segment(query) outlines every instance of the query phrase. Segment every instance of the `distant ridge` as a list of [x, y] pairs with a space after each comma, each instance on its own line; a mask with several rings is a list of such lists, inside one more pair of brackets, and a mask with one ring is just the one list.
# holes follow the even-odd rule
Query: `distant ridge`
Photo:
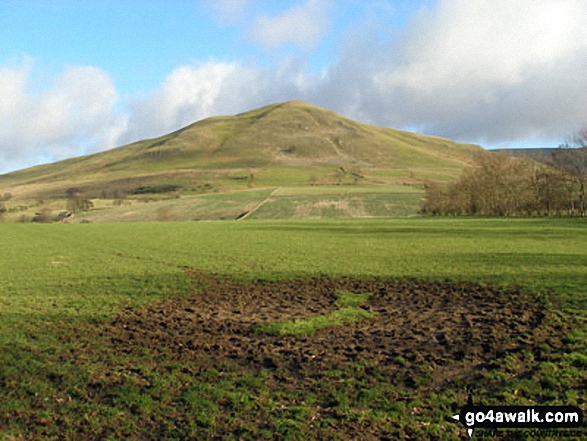
[[219, 189], [245, 186], [252, 174], [256, 186], [278, 186], [336, 183], [353, 176], [375, 183], [411, 183], [453, 180], [481, 147], [457, 143], [448, 139], [363, 124], [341, 116], [332, 111], [297, 100], [270, 105], [232, 116], [213, 117], [199, 121], [159, 138], [144, 140], [99, 153], [34, 167], [0, 176], [0, 188], [20, 197], [59, 197], [68, 188], [74, 186], [95, 197], [118, 190], [129, 191], [145, 185], [171, 184], [184, 188], [207, 184]]
[[502, 152], [512, 156], [519, 157], [528, 157], [537, 161], [544, 162], [548, 160], [551, 156], [558, 148], [548, 147], [542, 148], [520, 148], [498, 149], [490, 150], [496, 152]]
[[587, 171], [587, 147], [577, 147], [563, 148], [559, 147], [557, 148], [543, 148], [511, 149], [491, 150], [495, 152], [502, 152], [515, 157], [527, 157], [547, 165], [569, 169], [578, 169], [583, 170], [583, 172]]

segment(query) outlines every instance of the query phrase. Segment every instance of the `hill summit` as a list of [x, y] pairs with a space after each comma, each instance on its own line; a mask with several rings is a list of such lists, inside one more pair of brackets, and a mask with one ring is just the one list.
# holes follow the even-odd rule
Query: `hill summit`
[[244, 180], [250, 173], [255, 175], [257, 185], [297, 185], [332, 181], [336, 174], [349, 173], [380, 183], [395, 183], [453, 179], [480, 147], [456, 143], [448, 139], [429, 136], [364, 124], [343, 117], [329, 110], [298, 101], [274, 104], [232, 116], [213, 117], [199, 121], [159, 138], [144, 140], [103, 152], [34, 167], [0, 176], [0, 187], [20, 196], [50, 197], [60, 195], [68, 188], [74, 186], [94, 195], [115, 189], [130, 191], [141, 186], [175, 182], [180, 187], [198, 182], [230, 186]]

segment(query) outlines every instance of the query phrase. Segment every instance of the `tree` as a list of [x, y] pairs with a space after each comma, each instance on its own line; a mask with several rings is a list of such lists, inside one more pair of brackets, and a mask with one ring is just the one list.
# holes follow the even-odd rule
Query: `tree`
[[531, 177], [531, 183], [534, 193], [534, 207], [533, 211], [540, 215], [544, 215], [549, 216], [553, 214], [559, 215], [566, 210], [570, 210], [569, 200], [571, 199], [568, 195], [568, 176], [564, 171], [549, 167], [545, 167], [536, 170]]
[[248, 180], [248, 186], [249, 188], [253, 188], [255, 184], [255, 171], [252, 169], [251, 168]]
[[530, 159], [512, 157], [502, 153], [485, 152], [477, 156], [475, 164], [465, 169], [457, 181], [444, 186], [432, 185], [427, 187], [423, 212], [432, 214], [502, 216], [535, 215], [549, 215], [554, 209], [558, 212], [561, 208], [559, 195], [564, 194], [564, 184], [560, 177], [561, 173]]
[[450, 206], [452, 201], [451, 193], [451, 189], [454, 185], [447, 187], [444, 185], [438, 183], [426, 184], [426, 192], [424, 198], [424, 206], [422, 211], [426, 214], [437, 215], [455, 214]]
[[86, 198], [80, 190], [76, 188], [69, 188], [66, 192], [68, 197], [67, 204], [67, 210], [73, 213], [85, 212], [93, 208], [93, 204], [90, 200]]
[[[570, 200], [573, 212], [577, 208], [581, 217], [585, 217], [586, 207], [587, 173], [587, 129], [583, 129], [576, 134], [571, 143], [566, 143], [560, 146], [552, 155], [552, 162], [554, 166], [566, 172], [569, 176], [573, 185], [577, 190], [577, 203], [575, 207], [574, 200]], [[571, 198], [575, 197], [571, 193]]]
[[531, 164], [523, 158], [514, 158], [502, 153], [485, 152], [477, 156], [474, 166], [465, 170], [462, 176], [455, 182], [453, 198], [463, 214], [508, 216], [520, 214], [521, 211], [526, 211], [532, 198], [528, 180], [524, 178], [530, 174]]
[[124, 190], [116, 189], [113, 194], [114, 199], [113, 200], [113, 205], [116, 206], [120, 206], [124, 204], [126, 200], [127, 196], [125, 191]]

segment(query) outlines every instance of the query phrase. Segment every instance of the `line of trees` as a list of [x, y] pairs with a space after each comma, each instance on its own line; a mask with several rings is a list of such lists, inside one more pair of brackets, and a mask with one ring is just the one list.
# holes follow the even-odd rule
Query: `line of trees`
[[[433, 184], [427, 188], [423, 213], [437, 215], [540, 216], [563, 215], [584, 217], [586, 212], [587, 162], [587, 147], [571, 148], [567, 145], [556, 150], [546, 163], [540, 163], [528, 158], [510, 156], [504, 153], [486, 152], [479, 155], [474, 165], [466, 169], [456, 182], [446, 185]], [[582, 133], [583, 139], [587, 143], [587, 131]]]

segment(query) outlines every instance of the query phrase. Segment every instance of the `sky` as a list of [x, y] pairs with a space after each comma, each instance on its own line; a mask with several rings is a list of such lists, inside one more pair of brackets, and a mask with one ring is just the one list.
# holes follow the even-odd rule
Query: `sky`
[[156, 137], [211, 116], [236, 114], [268, 104], [301, 99], [359, 121], [444, 137], [489, 148], [558, 146], [587, 124], [587, 0], [55, 0], [0, 0], [0, 173], [101, 151], [142, 139]]

